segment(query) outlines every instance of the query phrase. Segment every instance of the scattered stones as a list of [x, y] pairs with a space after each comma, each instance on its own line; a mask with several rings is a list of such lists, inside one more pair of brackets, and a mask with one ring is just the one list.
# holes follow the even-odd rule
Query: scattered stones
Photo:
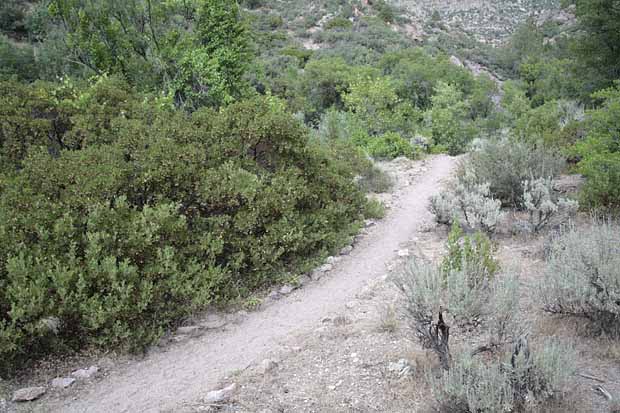
[[46, 393], [46, 387], [29, 387], [27, 388], [23, 388], [18, 390], [14, 392], [12, 399], [13, 402], [26, 402], [35, 400], [41, 397]]
[[60, 388], [62, 389], [70, 387], [71, 385], [75, 383], [76, 379], [70, 377], [62, 378], [58, 377], [60, 378], [56, 378], [51, 381], [51, 386], [55, 388]]
[[353, 246], [349, 245], [341, 249], [340, 254], [340, 255], [344, 256], [345, 255], [349, 255], [353, 250]]
[[72, 376], [78, 379], [89, 379], [93, 377], [98, 373], [99, 369], [97, 366], [92, 366], [87, 369], [80, 369], [75, 371], [71, 373], [71, 377]]
[[295, 289], [293, 286], [289, 285], [283, 285], [279, 290], [279, 294], [286, 295], [287, 295], [293, 292]]
[[410, 256], [410, 252], [409, 249], [401, 249], [403, 250], [399, 250], [397, 254], [398, 256], [404, 258], [404, 257], [408, 257]]
[[213, 404], [222, 403], [227, 401], [231, 398], [235, 391], [237, 387], [236, 382], [226, 387], [218, 390], [209, 391], [206, 396], [204, 402], [208, 404]]
[[261, 362], [261, 370], [263, 374], [268, 374], [274, 371], [278, 367], [278, 363], [275, 361], [270, 359], [266, 359]]
[[323, 273], [325, 273], [331, 271], [333, 268], [333, 264], [327, 263], [316, 269], [320, 272]]

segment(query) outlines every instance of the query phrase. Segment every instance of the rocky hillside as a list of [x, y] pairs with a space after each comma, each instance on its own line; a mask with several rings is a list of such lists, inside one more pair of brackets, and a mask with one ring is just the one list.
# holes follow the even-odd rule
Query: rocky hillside
[[540, 23], [550, 20], [565, 22], [571, 17], [560, 9], [560, 0], [392, 0], [391, 4], [417, 17], [418, 21], [426, 23], [443, 24], [450, 31], [461, 31], [472, 36], [477, 40], [483, 43], [498, 44], [512, 33], [517, 26], [529, 17], [533, 17]]

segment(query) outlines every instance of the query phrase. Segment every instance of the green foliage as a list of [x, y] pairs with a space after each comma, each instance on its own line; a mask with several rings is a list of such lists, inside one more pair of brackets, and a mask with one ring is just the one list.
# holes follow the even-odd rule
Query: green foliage
[[620, 142], [619, 138], [620, 134], [620, 84], [615, 87], [598, 92], [593, 97], [602, 101], [602, 106], [589, 112], [590, 119], [586, 126], [586, 138], [576, 145], [576, 152], [582, 159], [579, 165], [579, 170], [587, 179], [583, 192], [583, 201], [590, 206], [598, 206], [614, 208], [620, 206]]
[[[309, 140], [306, 128], [284, 109], [284, 103], [274, 98], [256, 98], [236, 103], [217, 112], [204, 109], [190, 115], [172, 110], [169, 101], [162, 105], [130, 90], [122, 81], [103, 79], [83, 89], [70, 84], [20, 86], [14, 82], [4, 99], [11, 99], [1, 112], [2, 172], [0, 182], [0, 369], [7, 372], [17, 363], [54, 351], [92, 345], [142, 348], [181, 318], [212, 303], [237, 297], [272, 282], [274, 277], [344, 244], [367, 209], [363, 194], [355, 187], [353, 163], [338, 161], [329, 149]], [[58, 319], [56, 333], [42, 327]]]
[[160, 0], [140, 2], [110, 2], [70, 0], [53, 0], [50, 5], [51, 13], [65, 33], [68, 58], [76, 64], [84, 66], [96, 74], [120, 74], [132, 84], [143, 90], [164, 89], [175, 98], [176, 102], [194, 108], [204, 104], [218, 106], [240, 96], [245, 84], [241, 81], [249, 60], [248, 35], [236, 3], [220, 0], [200, 0], [192, 3], [170, 2]]
[[447, 246], [447, 254], [443, 259], [441, 266], [442, 271], [447, 274], [451, 271], [460, 271], [467, 270], [472, 272], [476, 277], [471, 281], [475, 283], [491, 282], [500, 269], [499, 263], [493, 256], [495, 249], [490, 240], [485, 234], [478, 232], [472, 236], [464, 236], [463, 232], [458, 222], [455, 221], [448, 237]]
[[383, 219], [386, 213], [385, 208], [381, 201], [376, 199], [371, 199], [366, 202], [366, 205], [364, 211], [364, 217], [368, 219]]
[[435, 145], [440, 145], [446, 147], [450, 155], [456, 155], [464, 152], [472, 137], [466, 125], [466, 121], [469, 109], [468, 105], [463, 99], [462, 93], [453, 86], [443, 82], [439, 82], [437, 86], [437, 93], [431, 98], [432, 106], [430, 112], [430, 118], [433, 141]]
[[416, 154], [410, 143], [404, 139], [397, 133], [390, 132], [386, 133], [369, 139], [366, 145], [369, 154], [376, 159], [393, 159], [402, 156], [410, 158], [416, 157]]
[[39, 68], [35, 59], [34, 48], [28, 45], [20, 47], [14, 46], [8, 38], [0, 35], [0, 79], [14, 76], [20, 80], [27, 81], [33, 81], [37, 79], [39, 75]]
[[584, 85], [583, 96], [605, 87], [611, 86], [612, 82], [620, 78], [620, 50], [618, 46], [620, 42], [620, 9], [615, 0], [565, 0], [564, 4], [575, 4], [575, 12], [580, 28], [573, 45], [573, 50], [577, 55], [578, 75], [585, 80]]
[[354, 25], [353, 24], [349, 19], [341, 17], [335, 17], [331, 19], [323, 26], [324, 30], [342, 29], [346, 29], [350, 28]]

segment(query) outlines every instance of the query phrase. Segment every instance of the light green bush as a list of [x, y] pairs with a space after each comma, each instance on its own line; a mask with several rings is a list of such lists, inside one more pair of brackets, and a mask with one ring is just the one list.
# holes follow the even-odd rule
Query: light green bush
[[560, 224], [571, 218], [576, 212], [578, 208], [578, 202], [573, 200], [558, 197], [554, 194], [553, 187], [553, 181], [549, 179], [540, 178], [535, 180], [523, 182], [523, 207], [529, 214], [529, 220], [532, 227], [536, 233], [546, 226], [553, 224]]

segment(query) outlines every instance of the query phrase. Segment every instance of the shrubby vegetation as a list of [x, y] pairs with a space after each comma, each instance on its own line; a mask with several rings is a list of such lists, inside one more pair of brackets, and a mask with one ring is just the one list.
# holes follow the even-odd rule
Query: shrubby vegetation
[[[0, 281], [0, 331], [3, 366], [52, 350], [94, 344], [139, 348], [160, 335], [162, 329], [191, 312], [210, 304], [233, 298], [272, 282], [279, 273], [302, 268], [314, 258], [339, 248], [355, 230], [366, 209], [376, 217], [376, 207], [366, 207], [364, 197], [354, 183], [354, 163], [339, 161], [329, 149], [310, 140], [305, 126], [287, 112], [279, 99], [258, 97], [227, 106], [219, 112], [204, 108], [190, 115], [131, 91], [127, 84], [114, 78], [101, 78], [83, 89], [71, 85], [3, 83], [9, 102], [2, 105], [2, 177], [0, 209]], [[57, 320], [54, 333], [44, 327], [49, 319]]]
[[563, 314], [587, 319], [595, 331], [601, 331], [617, 337], [620, 332], [620, 229], [614, 221], [593, 222], [589, 228], [582, 230], [570, 227], [554, 239], [551, 245], [545, 273], [545, 277], [541, 278], [539, 289], [539, 298], [546, 311], [555, 314]]
[[[491, 254], [490, 241], [481, 234], [459, 241], [462, 234], [459, 227], [455, 225], [448, 241], [448, 253], [439, 269], [415, 259], [411, 260], [404, 273], [396, 281], [406, 300], [405, 312], [417, 337], [423, 346], [433, 351], [438, 356], [443, 372], [426, 370], [426, 379], [432, 391], [435, 412], [476, 412], [521, 411], [531, 408], [540, 408], [561, 397], [571, 376], [575, 371], [576, 354], [571, 347], [553, 340], [545, 340], [530, 348], [519, 319], [519, 282], [515, 276], [499, 269]], [[482, 345], [472, 349], [462, 348], [454, 355], [449, 342], [451, 337], [467, 334], [473, 327], [477, 334], [484, 337]]]

